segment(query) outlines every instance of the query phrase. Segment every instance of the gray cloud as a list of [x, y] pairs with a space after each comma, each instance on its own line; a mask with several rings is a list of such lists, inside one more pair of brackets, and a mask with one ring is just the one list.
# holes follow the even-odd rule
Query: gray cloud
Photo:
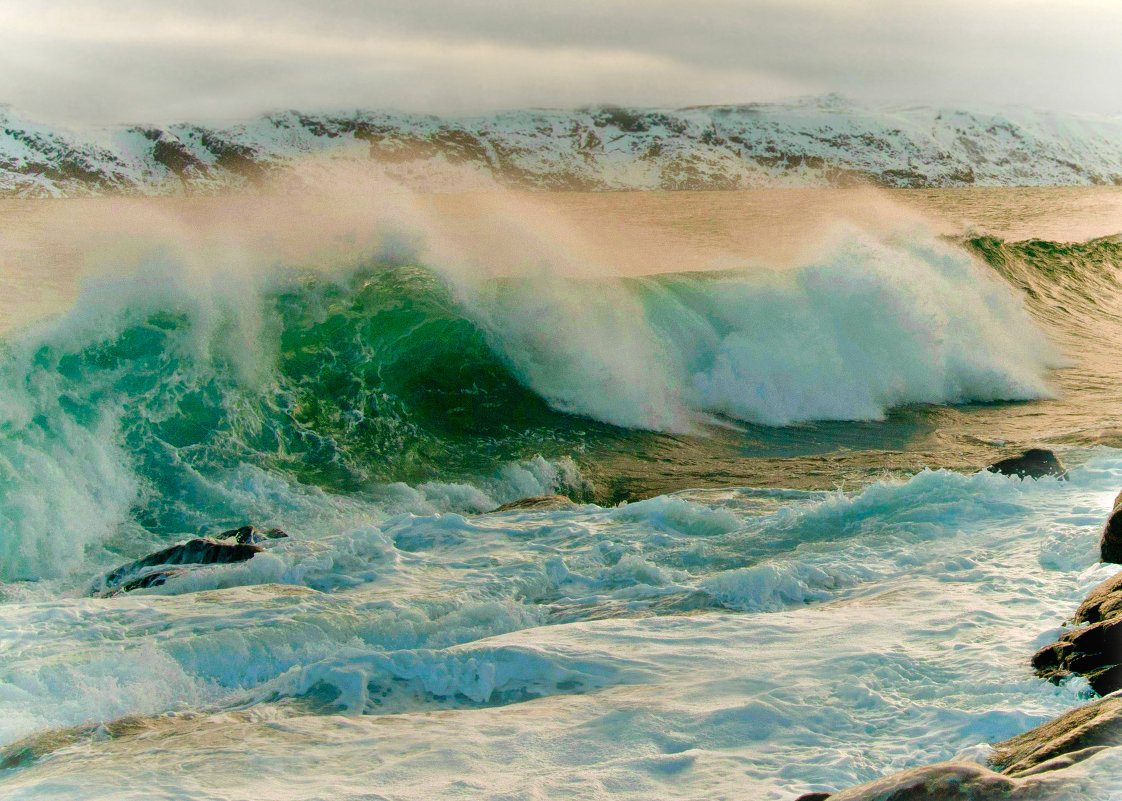
[[427, 111], [468, 111], [517, 106], [568, 106], [604, 102], [669, 105], [774, 99], [795, 94], [834, 91], [871, 101], [982, 105], [1014, 103], [1066, 110], [1116, 113], [1122, 110], [1116, 89], [1122, 78], [1117, 32], [1122, 29], [1122, 5], [1112, 0], [1070, 0], [1062, 4], [1032, 0], [692, 0], [571, 0], [567, 3], [502, 0], [415, 0], [409, 3], [353, 0], [179, 0], [174, 4], [113, 0], [0, 0], [0, 100], [42, 116], [103, 121], [246, 116], [273, 108], [321, 109], [386, 107]]

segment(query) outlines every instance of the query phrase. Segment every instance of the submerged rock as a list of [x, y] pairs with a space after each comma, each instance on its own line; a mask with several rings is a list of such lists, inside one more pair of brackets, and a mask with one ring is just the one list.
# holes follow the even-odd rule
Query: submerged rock
[[[0, 749], [0, 771], [23, 767], [56, 751], [86, 741], [114, 739], [148, 733], [154, 730], [162, 722], [158, 716], [146, 717], [139, 715], [131, 715], [113, 721], [81, 724], [76, 726], [36, 733]], [[164, 719], [183, 718], [195, 715], [193, 713], [169, 713]]]
[[564, 510], [575, 509], [577, 505], [570, 499], [564, 496], [553, 494], [554, 495], [531, 496], [507, 503], [493, 509], [490, 513], [524, 510], [531, 511]]
[[1051, 475], [1056, 476], [1061, 479], [1066, 479], [1066, 469], [1055, 453], [1046, 449], [1034, 448], [1025, 451], [1022, 455], [1001, 460], [989, 466], [987, 470], [1009, 476], [1038, 478]]
[[198, 538], [174, 545], [116, 568], [103, 576], [91, 589], [90, 595], [101, 597], [162, 585], [171, 577], [185, 573], [192, 567], [217, 564], [229, 564], [247, 561], [264, 549], [260, 543], [289, 536], [277, 528], [265, 532], [248, 525], [221, 533], [213, 538]]
[[1100, 553], [1101, 561], [1111, 563], [1122, 564], [1122, 492], [1115, 499], [1112, 512], [1105, 525], [1100, 545]]
[[1071, 620], [1078, 627], [1066, 632], [1055, 642], [1039, 650], [1032, 658], [1032, 665], [1039, 676], [1058, 683], [1074, 675], [1085, 675], [1094, 691], [1103, 696], [1122, 689], [1122, 572], [1094, 588]]

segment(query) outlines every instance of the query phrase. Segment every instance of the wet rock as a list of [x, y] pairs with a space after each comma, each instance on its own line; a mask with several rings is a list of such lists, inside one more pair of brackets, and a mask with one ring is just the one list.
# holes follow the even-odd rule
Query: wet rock
[[228, 530], [216, 536], [215, 539], [220, 540], [234, 539], [238, 544], [257, 544], [268, 540], [284, 538], [288, 537], [287, 533], [278, 528], [273, 528], [263, 531], [251, 525], [247, 525], [234, 529]]
[[[175, 711], [151, 715], [134, 714], [111, 720], [85, 723], [58, 729], [39, 731], [13, 743], [0, 747], [0, 771], [26, 767], [63, 749], [82, 745], [134, 738], [148, 738], [164, 734], [199, 730], [213, 724], [213, 718], [208, 714], [191, 711]], [[245, 713], [231, 712], [235, 718]]]
[[816, 792], [811, 792], [798, 797], [795, 801], [825, 801], [831, 797], [830, 793]]
[[1036, 775], [1047, 770], [1060, 770], [1097, 753], [1104, 748], [1122, 745], [1122, 696], [1112, 695], [1092, 702], [1069, 712], [1030, 731], [996, 745], [990, 759], [991, 764], [1009, 776], [1023, 776]]
[[1001, 460], [989, 466], [987, 470], [1009, 476], [1014, 476], [1023, 478], [1030, 477], [1036, 479], [1046, 476], [1056, 476], [1061, 479], [1066, 479], [1066, 470], [1059, 458], [1050, 450], [1034, 448], [1025, 451], [1022, 455]]
[[944, 762], [905, 771], [827, 796], [830, 801], [1010, 801], [1017, 799], [1040, 801], [1060, 801], [1064, 796], [1064, 782], [1058, 773], [1019, 778], [1007, 776], [975, 763], [963, 762]]
[[1085, 676], [1095, 692], [1104, 695], [1122, 689], [1122, 620], [1117, 619], [1084, 627], [1064, 634], [1057, 642], [1042, 649], [1033, 656], [1032, 664], [1038, 676], [1057, 683], [1076, 675]]
[[567, 497], [554, 494], [528, 497], [504, 504], [494, 509], [490, 513], [513, 511], [539, 511], [576, 509], [576, 504]]
[[187, 569], [170, 569], [168, 570], [157, 570], [153, 572], [145, 573], [134, 579], [122, 582], [116, 592], [109, 594], [114, 594], [163, 585], [171, 577], [185, 573]]
[[1066, 632], [1055, 642], [1039, 650], [1032, 658], [1032, 665], [1039, 676], [1058, 683], [1074, 675], [1085, 675], [1095, 692], [1105, 695], [1122, 689], [1122, 572], [1094, 588], [1076, 612], [1072, 620], [1077, 627]]
[[101, 578], [90, 590], [91, 595], [101, 597], [162, 585], [170, 578], [197, 566], [244, 562], [264, 550], [263, 543], [288, 536], [282, 530], [274, 529], [262, 532], [251, 525], [223, 532], [214, 538], [198, 538], [174, 545], [116, 568]]
[[208, 538], [199, 538], [178, 544], [154, 553], [111, 571], [106, 577], [108, 581], [114, 581], [126, 574], [143, 567], [158, 565], [207, 564], [234, 563], [247, 560], [264, 549], [256, 545], [244, 543], [230, 543]]
[[1115, 500], [1112, 512], [1105, 525], [1100, 545], [1100, 551], [1101, 561], [1111, 563], [1122, 564], [1122, 492]]

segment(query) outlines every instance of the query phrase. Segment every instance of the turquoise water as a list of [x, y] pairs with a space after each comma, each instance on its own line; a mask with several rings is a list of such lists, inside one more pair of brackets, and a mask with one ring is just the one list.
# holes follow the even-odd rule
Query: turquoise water
[[[1080, 702], [1085, 686], [1048, 686], [1032, 677], [1026, 659], [1105, 569], [1095, 564], [1096, 531], [1122, 478], [1119, 381], [1111, 359], [1119, 331], [1117, 240], [1065, 244], [854, 232], [816, 259], [782, 271], [754, 268], [619, 278], [572, 278], [545, 271], [469, 281], [414, 252], [377, 255], [324, 272], [277, 265], [256, 275], [194, 274], [156, 253], [127, 277], [90, 281], [70, 312], [7, 334], [0, 355], [0, 707], [0, 746], [32, 743], [0, 776], [11, 798], [141, 797], [155, 785], [169, 798], [362, 798], [370, 786], [389, 797], [574, 797], [676, 797], [784, 798], [809, 789], [835, 789], [922, 761], [972, 754]], [[244, 564], [192, 571], [158, 587], [107, 600], [84, 597], [100, 572], [170, 543], [250, 522], [287, 529], [293, 536]], [[1070, 483], [1016, 481], [975, 471], [999, 455], [1044, 442], [1074, 466]], [[503, 501], [558, 492], [578, 502], [573, 510], [486, 514]], [[1086, 781], [1112, 787], [1115, 771], [1094, 762]]]

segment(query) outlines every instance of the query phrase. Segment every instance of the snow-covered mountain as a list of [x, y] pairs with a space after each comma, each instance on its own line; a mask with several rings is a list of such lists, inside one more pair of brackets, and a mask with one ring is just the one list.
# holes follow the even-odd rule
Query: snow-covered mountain
[[315, 115], [288, 111], [228, 125], [109, 126], [65, 129], [28, 120], [9, 108], [0, 107], [0, 194], [8, 196], [75, 195], [108, 192], [155, 194], [257, 184], [269, 175], [293, 177], [317, 166], [349, 168], [354, 160], [410, 185], [444, 188], [494, 181], [506, 186], [541, 189], [715, 189], [866, 182], [890, 186], [1122, 184], [1122, 118], [1068, 115], [1019, 109], [988, 113], [925, 107], [869, 109], [830, 95], [791, 103], [696, 107], [677, 110], [601, 107], [573, 110], [525, 110], [461, 117], [372, 112]]

